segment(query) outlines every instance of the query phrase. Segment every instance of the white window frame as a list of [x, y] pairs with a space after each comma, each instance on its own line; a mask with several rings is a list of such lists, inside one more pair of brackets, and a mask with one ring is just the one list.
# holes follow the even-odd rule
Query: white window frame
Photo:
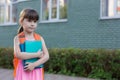
[[[4, 15], [4, 22], [2, 23], [0, 23], [0, 26], [5, 26], [12, 25], [16, 25], [17, 23], [18, 22], [13, 22], [12, 19], [12, 15], [13, 17], [12, 12], [13, 7], [11, 6], [20, 2], [27, 1], [29, 0], [18, 0], [14, 2], [11, 1], [13, 0], [10, 0], [10, 4], [6, 4], [7, 3], [1, 4], [0, 5], [1, 5], [5, 7], [5, 9], [8, 8], [8, 5], [10, 6], [10, 21], [8, 22], [5, 17]], [[5, 13], [7, 12], [5, 11], [4, 11]]]
[[[43, 14], [42, 10], [43, 4], [43, 0], [40, 0], [41, 2], [40, 15], [40, 23], [45, 23], [58, 22], [66, 22], [68, 20], [66, 19], [60, 19], [59, 16], [59, 12], [60, 14], [59, 9], [59, 0], [57, 0], [57, 17], [54, 19], [50, 18], [53, 17], [51, 15], [52, 9], [52, 5], [51, 7], [52, 0], [50, 0], [49, 7], [49, 19], [47, 20], [42, 20], [43, 15], [42, 17]], [[68, 4], [68, 1], [67, 2]]]
[[113, 12], [114, 16], [102, 16], [102, 0], [100, 0], [100, 19], [116, 19], [120, 18], [120, 15], [118, 15], [116, 10], [117, 4], [117, 0], [114, 0], [115, 4], [114, 2], [113, 10], [114, 8]]
[[7, 14], [6, 10], [8, 7], [9, 5], [10, 7], [10, 19], [9, 23], [6, 19], [5, 15], [4, 15], [4, 19], [3, 23], [0, 23], [0, 25], [6, 25], [11, 24], [11, 14], [12, 16], [11, 12], [12, 8], [11, 10], [12, 5], [10, 4], [9, 4], [4, 3], [0, 4], [2, 6], [5, 8], [4, 13], [5, 14], [6, 12]]

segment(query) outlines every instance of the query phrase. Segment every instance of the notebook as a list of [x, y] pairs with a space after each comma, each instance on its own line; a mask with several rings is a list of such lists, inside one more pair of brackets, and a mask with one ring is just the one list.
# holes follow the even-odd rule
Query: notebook
[[25, 52], [25, 44], [24, 43], [19, 45], [20, 47], [21, 52]]
[[[27, 41], [26, 39], [25, 43], [20, 45], [22, 52], [35, 53], [39, 50], [42, 50], [42, 42], [40, 41]], [[27, 62], [31, 62], [31, 63], [36, 61], [40, 58], [33, 58], [31, 59], [23, 60], [23, 65], [26, 66], [25, 62], [26, 63]], [[43, 66], [43, 64], [36, 67], [37, 68], [42, 68]]]

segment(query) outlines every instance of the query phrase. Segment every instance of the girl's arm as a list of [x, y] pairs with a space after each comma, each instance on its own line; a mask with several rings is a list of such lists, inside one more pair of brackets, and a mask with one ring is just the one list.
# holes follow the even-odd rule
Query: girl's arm
[[14, 54], [17, 58], [21, 59], [25, 60], [23, 59], [28, 59], [32, 58], [41, 57], [42, 52], [40, 51], [37, 52], [37, 54], [32, 53], [34, 54], [29, 54], [25, 52], [21, 52], [19, 47], [20, 41], [19, 43], [19, 39], [17, 35], [14, 39]]
[[48, 50], [45, 43], [44, 39], [41, 37], [42, 44], [43, 56], [37, 61], [33, 63], [34, 67], [40, 66], [39, 65], [44, 63], [49, 59], [49, 55]]

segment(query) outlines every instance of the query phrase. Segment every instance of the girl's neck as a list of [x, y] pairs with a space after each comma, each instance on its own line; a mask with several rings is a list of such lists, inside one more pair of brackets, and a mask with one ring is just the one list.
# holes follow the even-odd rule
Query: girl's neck
[[26, 40], [34, 40], [34, 32], [29, 33], [24, 31], [25, 36]]
[[34, 32], [29, 32], [23, 31], [25, 35], [30, 36], [34, 34]]

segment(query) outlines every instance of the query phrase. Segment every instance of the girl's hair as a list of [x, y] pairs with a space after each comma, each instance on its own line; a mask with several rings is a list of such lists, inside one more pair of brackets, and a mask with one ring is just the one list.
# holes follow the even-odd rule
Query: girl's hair
[[23, 25], [22, 27], [21, 23], [24, 19], [28, 19], [30, 21], [35, 21], [35, 22], [39, 20], [39, 16], [37, 12], [33, 9], [25, 9], [21, 11], [19, 20], [20, 26], [20, 28], [18, 30], [18, 34], [22, 32], [23, 32]]

